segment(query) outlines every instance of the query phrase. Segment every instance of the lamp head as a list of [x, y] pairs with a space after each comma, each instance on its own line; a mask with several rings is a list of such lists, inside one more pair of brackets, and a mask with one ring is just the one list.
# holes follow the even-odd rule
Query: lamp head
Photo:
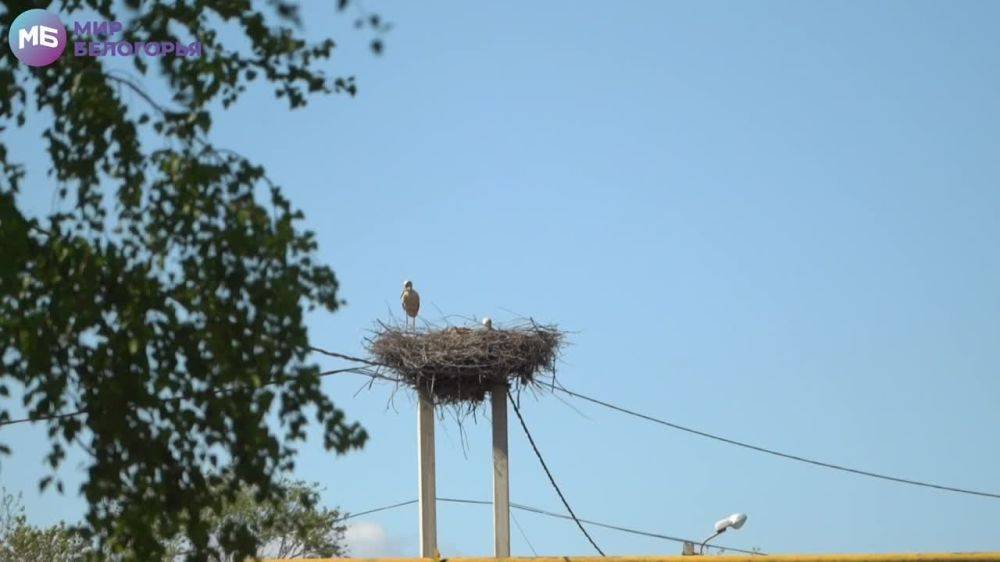
[[733, 529], [739, 529], [743, 526], [747, 519], [747, 515], [742, 513], [738, 513], [730, 516], [729, 520]]
[[717, 533], [721, 533], [731, 528], [737, 530], [743, 526], [747, 518], [746, 514], [740, 513], [735, 513], [726, 518], [720, 520], [715, 523], [715, 529]]

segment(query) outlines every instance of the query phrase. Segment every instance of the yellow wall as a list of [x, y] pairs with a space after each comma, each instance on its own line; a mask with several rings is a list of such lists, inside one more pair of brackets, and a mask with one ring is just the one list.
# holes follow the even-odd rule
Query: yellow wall
[[[703, 558], [723, 559], [727, 562], [1000, 562], [1000, 551], [987, 553], [942, 553], [898, 554], [833, 554], [811, 555], [773, 555], [761, 556], [739, 555], [707, 556]], [[574, 557], [527, 557], [510, 559], [522, 562], [691, 562], [704, 557], [696, 556], [637, 556], [587, 557], [572, 556]], [[432, 559], [410, 558], [376, 558], [372, 559], [352, 558], [309, 559], [313, 562], [437, 562]], [[441, 559], [450, 562], [498, 562], [496, 558], [463, 558]], [[263, 562], [278, 562], [276, 559]]]

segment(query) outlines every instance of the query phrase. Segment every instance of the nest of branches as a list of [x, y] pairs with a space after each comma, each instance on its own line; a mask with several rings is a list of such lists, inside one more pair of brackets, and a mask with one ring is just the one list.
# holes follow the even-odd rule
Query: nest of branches
[[505, 384], [515, 390], [537, 384], [540, 376], [554, 373], [559, 350], [565, 335], [554, 326], [540, 325], [532, 321], [508, 328], [460, 327], [410, 329], [380, 324], [375, 333], [368, 341], [368, 352], [382, 365], [389, 368], [410, 386], [431, 396], [435, 403], [476, 406], [484, 400], [488, 392], [499, 384]]

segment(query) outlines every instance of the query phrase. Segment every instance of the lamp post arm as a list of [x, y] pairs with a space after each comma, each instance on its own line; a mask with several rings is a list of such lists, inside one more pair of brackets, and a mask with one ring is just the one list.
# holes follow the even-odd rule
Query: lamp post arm
[[725, 532], [725, 529], [721, 529], [723, 530], [718, 531], [703, 541], [700, 546], [699, 554], [704, 555], [704, 549], [707, 543], [724, 532]]

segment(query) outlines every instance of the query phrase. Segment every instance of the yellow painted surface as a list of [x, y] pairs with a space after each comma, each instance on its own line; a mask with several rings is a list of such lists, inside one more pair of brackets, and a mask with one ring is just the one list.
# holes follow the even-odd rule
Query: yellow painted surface
[[[602, 557], [590, 556], [539, 557], [517, 557], [501, 560], [512, 560], [520, 562], [694, 562], [699, 559], [715, 559], [724, 558], [726, 562], [785, 562], [1000, 562], [1000, 552], [985, 552], [983, 553], [929, 553], [897, 554], [842, 554], [800, 555], [792, 554], [757, 556], [748, 555], [696, 556], [621, 556]], [[425, 558], [329, 558], [325, 559], [307, 559], [313, 562], [440, 562], [435, 559]], [[459, 558], [442, 558], [441, 562], [496, 562], [501, 559], [489, 557], [463, 557]], [[263, 562], [280, 562], [276, 559]]]

